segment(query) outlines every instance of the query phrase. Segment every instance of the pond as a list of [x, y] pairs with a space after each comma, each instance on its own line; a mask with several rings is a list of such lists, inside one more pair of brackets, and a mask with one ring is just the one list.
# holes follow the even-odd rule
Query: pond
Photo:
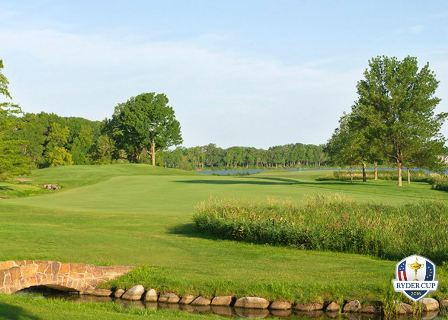
[[[216, 306], [198, 306], [162, 303], [150, 303], [142, 301], [130, 301], [108, 297], [99, 297], [87, 295], [81, 295], [76, 292], [66, 292], [53, 289], [46, 287], [34, 287], [22, 290], [16, 294], [24, 294], [39, 295], [49, 299], [61, 299], [78, 303], [90, 303], [94, 302], [103, 303], [112, 303], [121, 305], [126, 308], [135, 308], [153, 310], [161, 309], [183, 311], [190, 313], [207, 314], [216, 314], [224, 317], [239, 318], [274, 318], [297, 319], [328, 319], [379, 320], [383, 319], [382, 315], [359, 314], [346, 314], [330, 313], [322, 311], [304, 312], [300, 312], [292, 310], [283, 310], [279, 311], [263, 309], [250, 309]], [[422, 315], [422, 319], [448, 319], [446, 312], [437, 312], [433, 313], [427, 313]], [[399, 319], [413, 319], [413, 316], [404, 316]]]

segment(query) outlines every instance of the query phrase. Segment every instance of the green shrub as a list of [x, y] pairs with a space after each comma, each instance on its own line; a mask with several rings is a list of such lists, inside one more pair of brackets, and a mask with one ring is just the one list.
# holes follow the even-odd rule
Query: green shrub
[[448, 261], [448, 205], [440, 202], [423, 202], [415, 204], [408, 204], [397, 207], [379, 204], [365, 203], [357, 203], [338, 196], [329, 197], [317, 196], [300, 206], [287, 202], [275, 202], [260, 204], [253, 204], [233, 202], [211, 201], [200, 204], [193, 218], [198, 229], [221, 238], [273, 245], [283, 245], [306, 249], [325, 250], [366, 254], [394, 260], [413, 254], [421, 254], [437, 262]]
[[448, 191], [448, 177], [446, 176], [441, 176], [434, 180], [432, 187], [436, 190], [447, 191]]

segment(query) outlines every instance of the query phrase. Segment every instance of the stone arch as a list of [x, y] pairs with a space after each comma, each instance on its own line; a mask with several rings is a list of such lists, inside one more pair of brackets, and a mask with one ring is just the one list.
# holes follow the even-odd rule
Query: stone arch
[[132, 268], [128, 266], [98, 266], [86, 264], [72, 263], [65, 263], [54, 261], [44, 261], [23, 260], [19, 261], [10, 261], [0, 262], [0, 293], [11, 294], [23, 289], [35, 286], [44, 286], [68, 290], [77, 291], [81, 293], [85, 293], [96, 288], [100, 284], [118, 277], [130, 271]]

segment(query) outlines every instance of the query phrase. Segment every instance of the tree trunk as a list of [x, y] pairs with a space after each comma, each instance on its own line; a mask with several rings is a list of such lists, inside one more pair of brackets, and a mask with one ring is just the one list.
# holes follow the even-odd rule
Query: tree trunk
[[411, 173], [409, 168], [407, 168], [407, 180], [408, 184], [411, 184]]
[[362, 174], [363, 182], [366, 182], [367, 181], [366, 172], [366, 165], [367, 164], [363, 163], [362, 170]]
[[349, 170], [351, 183], [353, 183], [353, 172], [351, 166]]
[[399, 161], [397, 161], [398, 177], [398, 181], [397, 183], [400, 188], [402, 185], [402, 163]]
[[152, 166], [155, 166], [156, 162], [155, 155], [156, 151], [155, 153], [155, 143], [154, 138], [151, 143], [151, 154]]
[[375, 181], [378, 180], [378, 163], [376, 160], [374, 163], [374, 179]]

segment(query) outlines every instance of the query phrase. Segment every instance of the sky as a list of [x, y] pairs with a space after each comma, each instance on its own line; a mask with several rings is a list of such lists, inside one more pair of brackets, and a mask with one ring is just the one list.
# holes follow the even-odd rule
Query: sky
[[[437, 96], [443, 100], [436, 111], [448, 111], [448, 1], [378, 1], [233, 0], [87, 1], [79, 0], [39, 1], [0, 1], [0, 59], [3, 59], [13, 98], [25, 112], [53, 112], [63, 116], [77, 116], [99, 121], [112, 115], [115, 105], [143, 92], [162, 92], [167, 94], [181, 124], [185, 147], [213, 143], [223, 147], [239, 145], [266, 148], [270, 146], [297, 142], [318, 144], [325, 143], [337, 125], [342, 112], [349, 112], [356, 97], [356, 84], [361, 78], [370, 58], [380, 55], [396, 56], [400, 59], [408, 55], [417, 57], [421, 65], [428, 62], [440, 81]], [[444, 125], [443, 134], [448, 137], [448, 126]]]

